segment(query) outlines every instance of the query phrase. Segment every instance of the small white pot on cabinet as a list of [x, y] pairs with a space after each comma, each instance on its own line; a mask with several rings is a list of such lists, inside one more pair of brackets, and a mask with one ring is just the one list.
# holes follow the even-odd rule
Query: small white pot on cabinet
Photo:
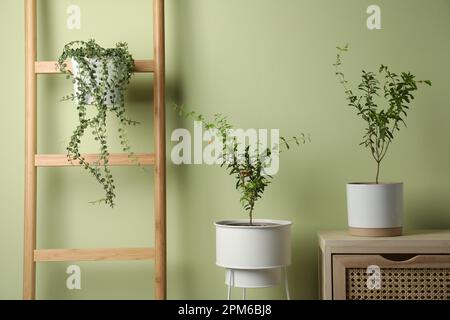
[[382, 183], [378, 184], [372, 183], [349, 183], [347, 186], [347, 197], [348, 219], [349, 230], [350, 234], [357, 236], [398, 236], [402, 234], [403, 198], [403, 183]]

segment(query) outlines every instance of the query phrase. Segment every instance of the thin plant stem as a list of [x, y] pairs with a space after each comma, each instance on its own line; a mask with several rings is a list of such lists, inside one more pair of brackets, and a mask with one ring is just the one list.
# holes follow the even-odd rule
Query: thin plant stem
[[381, 161], [377, 161], [377, 165], [376, 180], [376, 184], [379, 184], [379, 179], [380, 167]]

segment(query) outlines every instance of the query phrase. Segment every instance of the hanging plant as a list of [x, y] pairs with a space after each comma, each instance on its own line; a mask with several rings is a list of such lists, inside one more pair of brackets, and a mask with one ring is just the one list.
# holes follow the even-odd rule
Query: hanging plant
[[[107, 142], [107, 130], [106, 126], [108, 113], [114, 115], [119, 121], [118, 135], [124, 152], [128, 153], [129, 157], [133, 157], [127, 136], [126, 126], [139, 124], [137, 122], [129, 119], [125, 114], [124, 94], [134, 70], [134, 61], [128, 50], [127, 44], [122, 42], [118, 43], [115, 48], [102, 48], [93, 40], [86, 41], [74, 41], [67, 44], [58, 60], [57, 66], [61, 72], [66, 74], [66, 78], [71, 80], [74, 86], [74, 90], [72, 94], [63, 97], [63, 101], [71, 100], [75, 102], [78, 113], [79, 122], [72, 135], [67, 150], [67, 156], [69, 161], [77, 163], [95, 177], [104, 189], [105, 197], [93, 203], [103, 202], [114, 208], [115, 190], [114, 180], [109, 165], [109, 150]], [[80, 151], [81, 140], [89, 129], [99, 145], [99, 157], [97, 161], [90, 163], [83, 156]], [[93, 107], [96, 111], [93, 116], [88, 116], [88, 106]], [[68, 69], [68, 61], [71, 61], [72, 69]]]

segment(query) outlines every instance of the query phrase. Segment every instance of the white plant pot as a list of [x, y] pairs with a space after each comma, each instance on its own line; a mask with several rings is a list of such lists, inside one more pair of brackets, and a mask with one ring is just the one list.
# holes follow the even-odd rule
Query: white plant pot
[[[216, 263], [218, 266], [233, 270], [233, 285], [237, 287], [255, 288], [272, 286], [278, 284], [281, 278], [281, 268], [291, 264], [291, 228], [292, 222], [288, 221], [258, 219], [254, 219], [254, 226], [242, 225], [249, 222], [246, 220], [234, 220], [220, 221], [215, 223], [216, 229]], [[225, 282], [229, 284], [229, 278]]]
[[[90, 65], [97, 64], [95, 71], [95, 77], [96, 83], [88, 85], [89, 91], [94, 90], [95, 86], [100, 83], [100, 78], [104, 71], [104, 67], [102, 63], [100, 63], [98, 59], [86, 59]], [[106, 97], [105, 104], [107, 105], [111, 105], [115, 104], [118, 99], [120, 92], [119, 88], [115, 88], [106, 92], [105, 99]], [[115, 75], [121, 71], [116, 68], [112, 60], [109, 60], [107, 64], [108, 72], [107, 82], [112, 83]], [[80, 68], [79, 64], [76, 60], [72, 58], [71, 61], [72, 66], [72, 70], [74, 77], [78, 77], [80, 73]], [[88, 105], [94, 104], [94, 98], [91, 94], [86, 94], [83, 98], [83, 102]], [[79, 95], [78, 82], [79, 81], [75, 81], [74, 86], [74, 93], [77, 97]]]
[[358, 236], [397, 236], [402, 234], [403, 196], [403, 183], [383, 183], [379, 184], [353, 183], [347, 184], [347, 197], [348, 219], [349, 230], [350, 234]]

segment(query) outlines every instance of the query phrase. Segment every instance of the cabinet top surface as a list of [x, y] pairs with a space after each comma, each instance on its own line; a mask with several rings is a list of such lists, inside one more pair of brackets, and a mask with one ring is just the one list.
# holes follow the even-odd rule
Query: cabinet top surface
[[340, 248], [344, 247], [351, 248], [362, 248], [413, 247], [439, 247], [450, 251], [450, 230], [415, 230], [405, 231], [402, 236], [394, 237], [362, 237], [352, 236], [345, 230], [341, 230], [339, 231], [322, 231], [318, 233], [320, 249], [324, 250], [326, 248], [333, 250], [333, 248]]

